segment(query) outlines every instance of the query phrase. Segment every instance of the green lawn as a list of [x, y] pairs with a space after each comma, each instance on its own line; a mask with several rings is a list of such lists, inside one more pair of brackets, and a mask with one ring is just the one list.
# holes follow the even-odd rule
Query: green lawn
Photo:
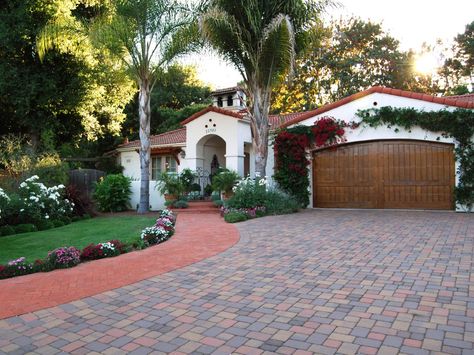
[[156, 217], [132, 216], [119, 216], [115, 217], [100, 217], [72, 223], [62, 227], [38, 232], [13, 235], [4, 237], [0, 237], [0, 264], [4, 264], [11, 260], [21, 257], [25, 257], [30, 261], [46, 257], [49, 251], [62, 246], [72, 246], [81, 249], [91, 243], [105, 242], [110, 240], [117, 239], [123, 242], [130, 241], [139, 236], [142, 229], [154, 224]]

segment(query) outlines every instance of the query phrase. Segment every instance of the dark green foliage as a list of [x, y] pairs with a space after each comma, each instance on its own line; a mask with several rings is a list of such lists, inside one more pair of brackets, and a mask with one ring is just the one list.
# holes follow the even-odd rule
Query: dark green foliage
[[37, 221], [36, 226], [39, 231], [46, 230], [54, 228], [54, 224], [49, 220], [42, 220], [38, 222]]
[[459, 204], [464, 205], [470, 210], [474, 207], [474, 142], [471, 140], [474, 135], [474, 110], [459, 109], [452, 111], [445, 110], [435, 111], [421, 111], [411, 108], [403, 108], [383, 107], [379, 109], [362, 110], [356, 114], [363, 119], [361, 121], [372, 127], [377, 127], [381, 125], [386, 125], [395, 129], [399, 127], [409, 130], [414, 127], [419, 127], [437, 133], [444, 137], [452, 137], [456, 139], [458, 143], [455, 153], [460, 166], [459, 171], [459, 181], [456, 191], [456, 200]]
[[213, 177], [212, 182], [212, 187], [214, 191], [221, 191], [226, 193], [230, 193], [235, 184], [240, 177], [237, 172], [233, 171], [230, 171], [226, 169], [220, 172]]
[[14, 225], [15, 232], [16, 234], [25, 233], [34, 232], [38, 230], [36, 226], [32, 224], [19, 224], [15, 226]]
[[214, 206], [218, 207], [222, 207], [224, 205], [224, 201], [223, 201], [219, 199], [217, 200], [213, 200], [213, 202]]
[[189, 207], [189, 205], [187, 201], [183, 200], [176, 200], [178, 201], [174, 201], [172, 205], [175, 208], [180, 209], [184, 209]]
[[0, 227], [0, 236], [6, 236], [10, 235], [15, 234], [15, 230], [12, 226], [8, 225], [5, 225]]
[[224, 220], [229, 223], [235, 223], [243, 221], [245, 221], [249, 218], [247, 216], [244, 212], [240, 212], [235, 211], [231, 212], [230, 212], [224, 215]]
[[297, 212], [300, 207], [300, 205], [296, 199], [280, 191], [273, 189], [266, 192], [265, 200], [266, 214], [269, 215], [277, 215], [293, 213]]
[[52, 222], [54, 226], [54, 228], [57, 228], [62, 227], [66, 224], [63, 221], [59, 220], [53, 220]]
[[96, 184], [96, 188], [94, 194], [94, 198], [98, 205], [99, 210], [105, 212], [118, 212], [127, 210], [130, 208], [129, 203], [129, 199], [131, 192], [131, 182], [129, 178], [121, 174], [115, 174], [107, 176], [101, 181]]
[[96, 214], [94, 210], [94, 203], [90, 196], [77, 188], [75, 185], [67, 185], [65, 192], [66, 198], [70, 201], [74, 203], [74, 207], [73, 214], [75, 216], [84, 216], [88, 215], [89, 217]]

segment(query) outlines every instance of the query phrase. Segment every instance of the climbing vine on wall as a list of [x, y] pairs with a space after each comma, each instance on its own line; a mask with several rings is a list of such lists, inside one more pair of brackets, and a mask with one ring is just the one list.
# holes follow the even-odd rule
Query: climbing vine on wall
[[336, 145], [345, 142], [344, 134], [347, 127], [355, 128], [357, 124], [353, 123], [348, 124], [330, 117], [323, 117], [315, 122], [313, 126], [297, 126], [280, 130], [275, 135], [273, 142], [275, 157], [275, 171], [274, 178], [282, 189], [295, 197], [302, 207], [306, 207], [309, 203], [309, 188], [308, 165], [310, 165], [310, 160], [308, 156], [308, 149], [312, 147], [327, 147]]
[[471, 211], [474, 205], [474, 110], [460, 109], [452, 111], [445, 110], [435, 111], [419, 111], [413, 108], [403, 108], [383, 107], [379, 109], [360, 110], [356, 113], [362, 120], [362, 122], [372, 127], [377, 127], [382, 125], [386, 125], [390, 128], [392, 127], [397, 131], [399, 127], [409, 130], [416, 126], [426, 130], [437, 133], [444, 137], [453, 137], [458, 143], [455, 150], [456, 158], [459, 163], [459, 183], [455, 190], [456, 201]]

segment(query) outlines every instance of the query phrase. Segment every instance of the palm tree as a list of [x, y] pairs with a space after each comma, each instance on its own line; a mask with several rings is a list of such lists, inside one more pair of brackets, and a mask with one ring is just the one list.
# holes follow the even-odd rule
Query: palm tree
[[304, 46], [304, 30], [326, 5], [331, 2], [325, 0], [321, 1], [303, 0], [210, 0], [208, 9], [200, 18], [200, 27], [202, 35], [214, 49], [239, 70], [249, 94], [249, 112], [253, 137], [253, 144], [255, 155], [255, 170], [258, 175], [265, 176], [266, 165], [268, 150], [268, 139], [269, 127], [268, 116], [270, 108], [272, 88], [287, 74], [292, 72], [295, 52]]
[[[48, 24], [43, 31], [38, 41], [38, 47], [40, 55], [44, 55], [45, 51], [53, 47], [64, 46], [64, 43], [73, 43], [79, 39], [86, 39], [105, 53], [113, 55], [121, 59], [138, 88], [139, 94], [139, 107], [140, 165], [141, 175], [139, 213], [146, 213], [149, 209], [149, 183], [150, 145], [150, 95], [157, 78], [157, 72], [170, 63], [173, 59], [189, 50], [197, 31], [196, 17], [191, 6], [184, 1], [174, 0], [110, 0], [110, 6], [106, 7], [106, 11], [89, 23], [79, 22], [66, 17], [58, 17], [55, 22]], [[79, 47], [72, 45], [66, 46], [66, 50], [73, 51]]]

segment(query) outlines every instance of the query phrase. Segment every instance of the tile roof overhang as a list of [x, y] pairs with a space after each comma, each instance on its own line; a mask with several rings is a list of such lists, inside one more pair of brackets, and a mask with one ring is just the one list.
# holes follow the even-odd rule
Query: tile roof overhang
[[288, 120], [279, 126], [283, 128], [300, 122], [304, 120], [342, 106], [350, 102], [354, 101], [371, 94], [376, 93], [386, 94], [430, 102], [454, 107], [470, 109], [474, 108], [474, 101], [467, 100], [463, 97], [466, 95], [451, 97], [447, 96], [445, 97], [438, 97], [426, 94], [418, 93], [396, 89], [378, 86], [376, 86], [349, 96], [333, 103], [323, 106], [314, 110], [301, 113], [294, 118]]

